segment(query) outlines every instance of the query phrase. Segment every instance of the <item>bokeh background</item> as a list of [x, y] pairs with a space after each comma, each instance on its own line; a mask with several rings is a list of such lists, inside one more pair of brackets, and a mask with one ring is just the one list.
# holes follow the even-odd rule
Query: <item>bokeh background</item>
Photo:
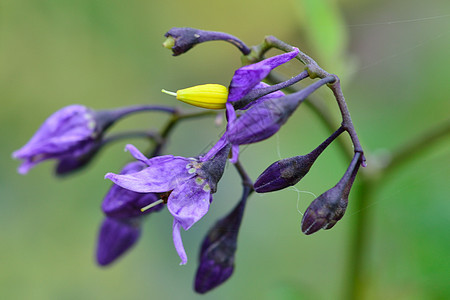
[[[102, 178], [106, 172], [116, 172], [131, 158], [123, 150], [125, 142], [112, 145], [84, 171], [65, 178], [53, 177], [53, 162], [43, 163], [24, 176], [15, 173], [19, 162], [11, 160], [11, 153], [22, 146], [49, 115], [63, 106], [78, 103], [98, 109], [144, 103], [155, 103], [190, 108], [161, 93], [161, 89], [175, 90], [197, 84], [213, 82], [227, 85], [235, 69], [240, 66], [240, 53], [224, 42], [202, 44], [181, 57], [172, 57], [170, 51], [162, 47], [163, 34], [173, 26], [186, 26], [232, 33], [250, 45], [259, 44], [265, 35], [274, 35], [308, 53], [330, 72], [340, 75], [350, 110], [369, 159], [368, 171], [375, 171], [382, 158], [416, 136], [448, 119], [450, 108], [449, 68], [450, 64], [450, 2], [446, 0], [417, 1], [355, 0], [204, 1], [34, 0], [1, 0], [0, 5], [0, 196], [0, 299], [215, 299], [338, 299], [344, 297], [356, 216], [362, 211], [354, 209], [351, 193], [348, 213], [332, 230], [305, 237], [300, 230], [301, 213], [315, 197], [310, 194], [289, 189], [277, 193], [251, 196], [240, 232], [235, 273], [226, 283], [204, 296], [195, 295], [192, 288], [199, 243], [210, 226], [233, 207], [241, 193], [237, 172], [229, 165], [210, 212], [190, 230], [182, 234], [190, 261], [181, 267], [171, 239], [171, 216], [166, 210], [151, 216], [146, 223], [141, 241], [130, 253], [108, 268], [99, 268], [94, 259], [98, 228], [103, 218], [99, 204], [111, 184]], [[450, 299], [450, 293], [450, 183], [450, 140], [447, 135], [409, 163], [380, 181], [370, 202], [363, 209], [367, 218], [364, 278], [366, 299]], [[290, 122], [272, 139], [243, 149], [242, 162], [254, 180], [270, 163], [281, 158], [307, 153], [327, 136], [328, 130], [306, 105], [295, 113]], [[175, 130], [166, 152], [184, 156], [196, 155], [217, 139], [223, 128], [214, 126], [212, 117], [185, 122]], [[334, 144], [321, 157], [308, 176], [295, 188], [318, 195], [338, 182], [349, 161]], [[123, 120], [114, 130], [160, 127], [166, 118], [153, 112]], [[286, 74], [298, 73], [302, 66], [297, 61], [279, 68]], [[337, 108], [325, 90], [319, 93], [337, 118]], [[139, 147], [147, 147], [143, 141], [129, 140]]]

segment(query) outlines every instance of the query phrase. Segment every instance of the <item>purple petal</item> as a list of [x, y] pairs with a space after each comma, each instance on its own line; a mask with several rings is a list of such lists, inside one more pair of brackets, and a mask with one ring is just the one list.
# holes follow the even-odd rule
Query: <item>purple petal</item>
[[[285, 95], [282, 91], [278, 90], [279, 91], [276, 91], [261, 97], [251, 102], [240, 110], [246, 110], [250, 108], [252, 106], [262, 102], [273, 98], [277, 98], [285, 96]], [[255, 86], [252, 90], [254, 90], [268, 87], [269, 85], [263, 82], [261, 82]]]
[[128, 144], [127, 144], [125, 148], [125, 151], [129, 151], [132, 156], [136, 159], [148, 165], [149, 161], [149, 159], [137, 149], [134, 145]]
[[230, 160], [230, 163], [234, 163], [233, 164], [237, 163], [239, 156], [239, 145], [232, 145], [231, 150], [232, 156]]
[[291, 95], [280, 98], [273, 98], [262, 102], [253, 106], [248, 110], [234, 122], [228, 124], [228, 140], [235, 145], [240, 145], [254, 143], [268, 138], [277, 132], [292, 114], [304, 98], [290, 97]]
[[56, 112], [52, 115], [43, 123], [39, 129], [26, 145], [13, 153], [13, 157], [21, 159], [36, 155], [43, 153], [48, 154], [58, 153], [69, 149], [81, 141], [91, 138], [94, 131], [94, 121], [92, 111], [84, 106], [77, 105], [73, 105], [64, 108]]
[[[112, 186], [103, 200], [102, 207], [103, 212], [108, 216], [118, 218], [132, 218], [144, 215], [153, 212], [158, 211], [165, 206], [162, 204], [157, 205], [144, 212], [141, 211], [142, 208], [160, 199], [157, 194], [151, 193], [139, 193], [128, 190], [116, 185], [112, 185]], [[126, 165], [121, 172], [122, 175], [139, 171], [146, 167], [146, 165], [139, 161], [135, 161]]]
[[171, 155], [166, 155], [153, 158], [147, 161], [150, 166], [139, 172], [123, 175], [119, 175], [111, 173], [107, 173], [104, 177], [111, 180], [116, 184], [124, 188], [135, 192], [146, 193], [153, 192], [160, 193], [173, 190], [180, 182], [184, 181], [193, 176], [194, 175], [189, 174], [187, 167], [189, 160], [182, 157], [175, 157]]
[[173, 239], [175, 248], [181, 260], [180, 265], [183, 265], [187, 263], [187, 257], [182, 241], [180, 231], [180, 223], [178, 223], [174, 218], [173, 225]]
[[97, 262], [103, 266], [108, 265], [119, 257], [138, 241], [140, 234], [140, 227], [136, 224], [129, 222], [123, 222], [119, 220], [111, 218], [106, 218], [101, 226], [98, 240], [97, 251]]
[[253, 106], [234, 122], [229, 124], [228, 133], [228, 140], [234, 145], [248, 144], [263, 140], [275, 134], [281, 127], [280, 121], [285, 113], [272, 105], [266, 105], [267, 101], [254, 106]]
[[235, 71], [235, 73], [231, 81], [229, 88], [228, 102], [232, 102], [240, 100], [244, 96], [252, 89], [263, 79], [269, 74], [271, 70], [287, 62], [295, 57], [299, 52], [299, 51], [296, 47], [295, 50], [288, 53], [286, 53], [269, 58], [254, 64], [249, 65], [242, 67]]
[[195, 177], [178, 186], [170, 195], [168, 199], [167, 206], [169, 211], [174, 217], [177, 222], [186, 230], [187, 230], [196, 222], [200, 219], [208, 212], [210, 204], [210, 190], [205, 186], [206, 182], [199, 183], [202, 179], [199, 177]]

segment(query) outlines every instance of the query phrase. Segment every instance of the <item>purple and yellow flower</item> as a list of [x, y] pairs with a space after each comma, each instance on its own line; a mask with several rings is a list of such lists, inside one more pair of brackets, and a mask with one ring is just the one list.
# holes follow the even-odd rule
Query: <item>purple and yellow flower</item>
[[[229, 86], [228, 90], [221, 85], [211, 84], [197, 86], [177, 91], [177, 93], [168, 93], [176, 96], [180, 100], [189, 104], [205, 108], [215, 109], [226, 108], [227, 117], [228, 121], [227, 130], [223, 138], [222, 143], [228, 142], [232, 144], [233, 157], [232, 162], [236, 162], [238, 153], [239, 145], [251, 143], [265, 139], [274, 134], [280, 127], [291, 113], [291, 110], [286, 112], [276, 105], [269, 102], [270, 100], [284, 96], [284, 93], [278, 90], [271, 89], [271, 86], [261, 82], [273, 69], [293, 59], [300, 52], [296, 47], [293, 51], [275, 56], [264, 60], [254, 64], [247, 65], [236, 70]], [[238, 119], [235, 110], [249, 110]], [[242, 99], [250, 94], [252, 99]], [[306, 77], [308, 75], [301, 75], [299, 80]], [[246, 115], [243, 120], [237, 121]]]
[[104, 176], [119, 186], [128, 190], [140, 193], [153, 193], [162, 194], [161, 199], [153, 204], [160, 203], [166, 203], [169, 211], [174, 216], [173, 227], [173, 240], [177, 251], [181, 259], [181, 264], [187, 263], [187, 256], [183, 246], [180, 231], [181, 228], [187, 230], [199, 220], [208, 212], [210, 204], [212, 200], [212, 195], [216, 190], [217, 184], [223, 173], [229, 150], [229, 147], [223, 147], [212, 157], [207, 155], [199, 158], [187, 158], [178, 156], [168, 155], [160, 156], [148, 159], [132, 145], [127, 145], [126, 149], [138, 160], [146, 164], [148, 166], [139, 172], [120, 175], [109, 173]]

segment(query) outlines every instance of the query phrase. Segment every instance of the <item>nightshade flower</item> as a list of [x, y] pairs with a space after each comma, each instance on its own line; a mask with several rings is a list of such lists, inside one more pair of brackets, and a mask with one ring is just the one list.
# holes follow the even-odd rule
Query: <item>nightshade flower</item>
[[173, 227], [173, 238], [176, 249], [181, 259], [181, 264], [187, 263], [187, 256], [182, 243], [180, 232], [180, 228], [187, 230], [207, 213], [212, 197], [212, 193], [216, 192], [217, 184], [223, 173], [230, 146], [225, 146], [212, 157], [207, 155], [199, 158], [186, 158], [177, 156], [169, 155], [160, 156], [148, 159], [132, 145], [127, 145], [126, 149], [138, 160], [145, 163], [148, 167], [139, 172], [122, 175], [109, 173], [104, 177], [111, 180], [116, 184], [124, 188], [135, 192], [144, 193], [165, 193], [165, 197], [158, 201], [166, 203], [169, 211], [174, 216]]
[[101, 134], [103, 129], [97, 122], [95, 112], [87, 107], [79, 105], [71, 105], [60, 110], [51, 115], [43, 124], [27, 144], [12, 154], [14, 158], [23, 160], [22, 165], [18, 168], [18, 172], [25, 175], [32, 167], [41, 162], [48, 159], [60, 159], [69, 156], [79, 156], [89, 152]]
[[118, 120], [130, 114], [145, 111], [161, 111], [172, 114], [175, 112], [175, 109], [161, 106], [140, 105], [108, 110], [93, 110], [81, 105], [72, 105], [63, 108], [53, 114], [43, 123], [39, 129], [27, 144], [13, 153], [13, 157], [24, 161], [18, 169], [18, 173], [25, 174], [33, 167], [44, 160], [53, 159], [60, 160], [57, 169], [57, 174], [65, 174], [82, 167], [87, 164], [98, 151], [103, 144], [101, 139], [108, 128]]
[[[152, 204], [158, 201], [159, 195], [152, 193], [139, 193], [128, 190], [113, 184], [104, 199], [102, 205], [102, 209], [106, 216], [101, 226], [99, 234], [96, 257], [99, 264], [104, 266], [110, 264], [132, 247], [139, 239], [141, 231], [141, 225], [145, 216], [150, 213], [158, 211], [163, 208], [163, 204], [158, 204], [143, 212], [141, 208]], [[147, 165], [139, 161], [135, 161], [126, 165], [119, 174], [123, 175], [138, 172], [144, 169]]]
[[[197, 93], [186, 93], [185, 90], [180, 90], [175, 93], [168, 93], [176, 96], [180, 100], [193, 105], [208, 108], [226, 108], [227, 119], [228, 119], [227, 131], [221, 142], [229, 141], [232, 145], [232, 163], [236, 162], [240, 144], [251, 143], [264, 139], [271, 135], [279, 129], [277, 122], [271, 119], [279, 119], [280, 114], [286, 115], [286, 120], [290, 112], [285, 113], [273, 104], [269, 104], [269, 111], [267, 111], [265, 103], [271, 99], [284, 96], [284, 93], [266, 84], [261, 82], [273, 69], [293, 59], [300, 52], [296, 47], [290, 52], [271, 57], [254, 64], [247, 65], [236, 70], [229, 86], [228, 94], [223, 92], [219, 93], [214, 88], [213, 98], [209, 99], [205, 96], [208, 85], [199, 86], [193, 87]], [[235, 109], [247, 109], [251, 110], [253, 108], [249, 122], [244, 121], [234, 125], [237, 119]], [[303, 72], [294, 79], [289, 81], [290, 84], [307, 77], [307, 72]], [[257, 133], [255, 129], [265, 132], [269, 132], [268, 136], [262, 137]], [[251, 95], [251, 97], [243, 100], [246, 95]], [[260, 124], [269, 122], [269, 126]], [[264, 105], [263, 109], [257, 108]], [[277, 89], [280, 89], [285, 86], [281, 86]], [[272, 109], [276, 111], [273, 114]], [[197, 100], [201, 97], [201, 101]], [[267, 131], [265, 127], [269, 127]]]

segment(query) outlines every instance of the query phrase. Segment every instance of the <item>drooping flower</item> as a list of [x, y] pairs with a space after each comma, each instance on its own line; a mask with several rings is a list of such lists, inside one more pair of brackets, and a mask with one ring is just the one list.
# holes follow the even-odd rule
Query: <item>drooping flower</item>
[[210, 204], [212, 200], [212, 195], [216, 190], [217, 184], [223, 173], [230, 146], [225, 146], [212, 157], [207, 155], [199, 158], [187, 158], [178, 156], [168, 155], [160, 156], [148, 159], [132, 145], [127, 145], [126, 149], [138, 160], [145, 163], [148, 167], [139, 172], [122, 175], [109, 173], [104, 177], [111, 180], [116, 184], [124, 188], [135, 192], [144, 193], [166, 193], [164, 200], [167, 204], [168, 210], [174, 216], [173, 227], [173, 238], [176, 249], [181, 259], [181, 264], [187, 263], [187, 256], [182, 243], [180, 232], [180, 228], [187, 230], [207, 213]]
[[93, 110], [81, 105], [72, 105], [63, 108], [51, 115], [41, 126], [27, 144], [20, 149], [14, 152], [12, 156], [17, 159], [23, 160], [22, 165], [18, 169], [18, 173], [25, 174], [33, 167], [44, 160], [55, 159], [59, 161], [56, 171], [58, 175], [63, 175], [79, 169], [89, 163], [93, 157], [104, 144], [101, 139], [108, 128], [121, 118], [134, 113], [146, 111], [160, 111], [172, 114], [175, 113], [175, 109], [167, 107], [148, 105], [139, 105], [107, 110]]
[[[102, 205], [102, 209], [106, 216], [100, 228], [96, 255], [98, 264], [105, 266], [111, 263], [122, 255], [136, 243], [139, 239], [141, 231], [141, 225], [145, 216], [150, 213], [158, 211], [163, 208], [163, 204], [157, 204], [148, 210], [142, 211], [141, 208], [153, 204], [159, 200], [159, 195], [152, 193], [139, 193], [128, 190], [113, 184], [104, 199]], [[126, 165], [119, 174], [123, 175], [140, 171], [147, 166], [139, 161], [135, 161]]]
[[25, 175], [29, 170], [37, 164], [45, 160], [52, 159], [60, 159], [69, 156], [79, 156], [89, 152], [94, 145], [101, 134], [102, 129], [96, 121], [95, 112], [87, 107], [79, 105], [71, 105], [56, 112], [49, 117], [25, 146], [13, 153], [13, 157], [24, 161], [17, 171]]

